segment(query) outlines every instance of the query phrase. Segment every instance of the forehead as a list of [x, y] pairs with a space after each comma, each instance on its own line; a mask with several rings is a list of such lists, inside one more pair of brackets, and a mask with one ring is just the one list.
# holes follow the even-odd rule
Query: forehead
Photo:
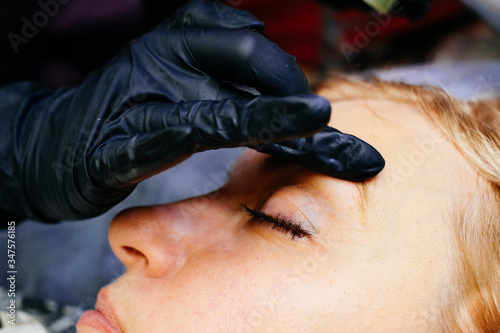
[[407, 146], [419, 141], [432, 137], [437, 145], [446, 141], [442, 135], [418, 110], [417, 106], [406, 102], [378, 99], [360, 99], [356, 100], [339, 101], [331, 103], [332, 109], [332, 114], [330, 119], [329, 126], [336, 128], [343, 132], [352, 134], [366, 141], [374, 146], [382, 152], [391, 155], [391, 151], [388, 149], [394, 150], [401, 146]]
[[342, 131], [356, 136], [373, 145], [386, 160], [386, 166], [379, 175], [367, 182], [365, 194], [367, 205], [367, 221], [375, 222], [383, 220], [408, 221], [427, 219], [430, 225], [449, 220], [451, 212], [468, 202], [478, 192], [479, 175], [455, 147], [436, 126], [422, 114], [417, 105], [401, 101], [361, 99], [332, 103], [332, 115], [329, 125], [337, 128]]
[[356, 136], [374, 146], [386, 160], [386, 167], [381, 173], [390, 177], [392, 183], [401, 186], [406, 185], [410, 186], [421, 185], [443, 184], [446, 179], [450, 183], [446, 186], [450, 186], [458, 179], [463, 177], [465, 172], [469, 176], [475, 173], [463, 157], [442, 132], [423, 115], [415, 104], [399, 101], [376, 99], [360, 99], [356, 100], [341, 101], [332, 103], [332, 114], [329, 125], [342, 131]]
[[[416, 105], [398, 100], [368, 99], [361, 98], [333, 102], [331, 119], [328, 125], [342, 131], [356, 136], [374, 146], [386, 160], [386, 166], [380, 174], [367, 182], [365, 187], [355, 189], [369, 200], [374, 197], [391, 195], [391, 202], [398, 203], [403, 207], [410, 206], [413, 210], [430, 202], [443, 202], [454, 196], [470, 195], [474, 190], [477, 174], [455, 148], [433, 124], [421, 113]], [[259, 183], [269, 185], [265, 180], [280, 175], [282, 180], [286, 182], [292, 181], [296, 185], [302, 182], [319, 183], [326, 192], [330, 183], [336, 188], [341, 181], [317, 174], [312, 171], [284, 161], [270, 162], [276, 160], [255, 152], [247, 152], [237, 164], [232, 173], [231, 183], [241, 183], [236, 188], [243, 189], [247, 192], [257, 188]], [[248, 182], [249, 178], [253, 179], [250, 187]], [[356, 183], [351, 183], [351, 187], [356, 187]], [[348, 188], [349, 184], [342, 187]]]

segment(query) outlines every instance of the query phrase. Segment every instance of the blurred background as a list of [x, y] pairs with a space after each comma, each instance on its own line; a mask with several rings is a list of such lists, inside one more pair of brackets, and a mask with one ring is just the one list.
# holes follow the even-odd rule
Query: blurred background
[[[266, 24], [265, 34], [287, 52], [295, 56], [313, 86], [332, 71], [362, 73], [375, 70], [383, 78], [418, 83], [429, 83], [441, 85], [460, 98], [476, 98], [487, 93], [500, 94], [500, 4], [494, 0], [435, 0], [425, 18], [414, 21], [393, 14], [381, 15], [368, 11], [331, 9], [311, 0], [227, 0], [227, 4], [250, 12]], [[108, 225], [114, 215], [126, 207], [170, 202], [210, 192], [222, 186], [232, 165], [243, 149], [228, 149], [197, 154], [182, 164], [142, 183], [129, 198], [103, 216], [85, 221], [45, 225], [28, 220], [17, 227], [17, 260], [19, 267], [17, 287], [25, 308], [44, 320], [54, 332], [71, 332], [80, 312], [93, 307], [98, 290], [123, 273], [123, 267], [110, 250], [107, 239]], [[176, 0], [59, 0], [35, 1], [3, 0], [0, 5], [0, 86], [22, 80], [32, 80], [54, 89], [78, 85], [91, 71], [105, 64], [130, 40], [139, 37], [159, 23], [184, 1]], [[5, 268], [0, 273], [0, 287], [7, 287]], [[26, 21], [32, 22], [34, 17], [40, 18], [36, 25], [26, 28]], [[0, 243], [5, 244], [6, 232], [0, 232]], [[12, 44], [13, 33], [18, 36], [16, 48]], [[44, 11], [50, 19], [44, 21], [39, 11]], [[39, 4], [52, 4], [49, 12]], [[0, 305], [6, 300], [0, 289]]]
[[[492, 26], [500, 27], [499, 20], [500, 4], [494, 4], [495, 8], [484, 8], [483, 1], [435, 0], [426, 16], [414, 22], [398, 15], [379, 15], [372, 12], [351, 9], [339, 10], [330, 9], [313, 0], [226, 0], [228, 4], [251, 13], [266, 24], [265, 34], [287, 52], [296, 56], [303, 69], [314, 77], [329, 70], [362, 70], [368, 68], [438, 60], [445, 48], [454, 47], [449, 53], [462, 58], [495, 56], [498, 52], [498, 38], [494, 35]], [[0, 84], [21, 80], [34, 80], [53, 88], [76, 85], [91, 71], [109, 61], [129, 40], [139, 37], [163, 20], [172, 11], [184, 1], [140, 0], [54, 0], [53, 15], [46, 22], [39, 20], [27, 38], [20, 42], [15, 53], [8, 35], [13, 32], [22, 38], [23, 16], [30, 21], [43, 9], [36, 1], [3, 0], [0, 13]], [[456, 34], [467, 35], [468, 40], [452, 41]], [[468, 1], [473, 8], [467, 7]]]

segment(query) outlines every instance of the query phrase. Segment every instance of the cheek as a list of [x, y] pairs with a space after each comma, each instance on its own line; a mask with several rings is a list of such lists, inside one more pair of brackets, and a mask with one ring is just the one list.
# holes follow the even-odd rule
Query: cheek
[[115, 302], [120, 311], [120, 316], [125, 322], [125, 327], [134, 327], [138, 331], [153, 327], [173, 332], [180, 331], [201, 331], [219, 328], [224, 331], [242, 331], [257, 325], [268, 311], [282, 298], [286, 267], [290, 264], [290, 259], [262, 244], [256, 244], [252, 239], [240, 240], [237, 248], [206, 250], [199, 254], [193, 254], [184, 267], [174, 275], [162, 278], [150, 279], [135, 275], [127, 274], [115, 282], [111, 287]]
[[126, 321], [126, 327], [133, 331], [200, 331], [207, 330], [240, 331], [289, 331], [320, 332], [326, 329], [339, 331], [356, 328], [370, 328], [374, 318], [382, 315], [378, 300], [374, 300], [374, 280], [366, 282], [368, 272], [353, 268], [352, 263], [328, 257], [322, 252], [303, 255], [266, 254], [270, 249], [264, 249], [259, 255], [244, 252], [212, 255], [210, 259], [200, 257], [193, 260], [175, 276], [161, 279], [145, 279], [135, 276], [124, 276], [113, 285], [114, 297], [120, 304], [120, 317]]

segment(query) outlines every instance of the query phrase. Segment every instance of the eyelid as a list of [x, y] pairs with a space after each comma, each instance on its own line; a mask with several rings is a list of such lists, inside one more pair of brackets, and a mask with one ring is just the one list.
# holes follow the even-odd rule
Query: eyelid
[[242, 204], [243, 209], [252, 217], [250, 221], [256, 222], [262, 224], [273, 224], [273, 229], [277, 229], [285, 234], [291, 234], [293, 239], [298, 238], [309, 237], [313, 235], [310, 232], [302, 228], [301, 224], [295, 222], [283, 217], [275, 216], [251, 209], [246, 205]]

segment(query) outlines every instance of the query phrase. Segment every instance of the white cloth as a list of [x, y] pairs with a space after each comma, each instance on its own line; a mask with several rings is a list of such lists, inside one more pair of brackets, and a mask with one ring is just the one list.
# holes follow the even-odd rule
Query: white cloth
[[500, 0], [460, 0], [465, 4], [486, 20], [494, 28], [500, 33]]

